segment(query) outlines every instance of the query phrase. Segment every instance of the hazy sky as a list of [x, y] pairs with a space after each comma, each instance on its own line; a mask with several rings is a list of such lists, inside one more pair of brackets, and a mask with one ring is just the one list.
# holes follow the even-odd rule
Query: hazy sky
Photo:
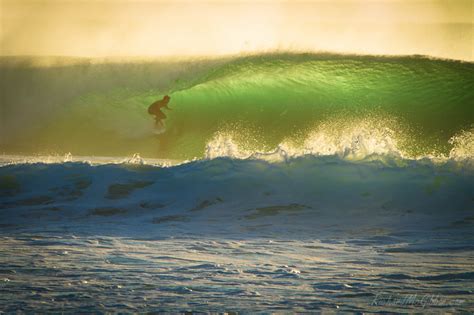
[[421, 54], [460, 59], [473, 60], [473, 0], [388, 0], [372, 1], [368, 0], [296, 1], [194, 1], [78, 0], [0, 0], [0, 46], [2, 55], [56, 55], [106, 57], [113, 56], [213, 55], [255, 51], [292, 50], [330, 51], [381, 54]]

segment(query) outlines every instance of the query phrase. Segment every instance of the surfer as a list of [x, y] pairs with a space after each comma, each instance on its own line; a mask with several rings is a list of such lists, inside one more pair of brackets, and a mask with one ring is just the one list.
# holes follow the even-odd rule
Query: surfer
[[162, 100], [159, 100], [150, 105], [148, 109], [148, 113], [152, 115], [155, 115], [156, 126], [163, 127], [163, 122], [161, 120], [166, 119], [166, 115], [163, 113], [161, 109], [165, 108], [169, 110], [173, 110], [167, 106], [171, 98], [167, 95], [165, 95]]

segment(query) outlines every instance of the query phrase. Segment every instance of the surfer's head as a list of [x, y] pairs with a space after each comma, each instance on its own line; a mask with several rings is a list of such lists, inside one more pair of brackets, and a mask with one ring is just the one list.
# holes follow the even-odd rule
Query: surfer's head
[[170, 96], [166, 95], [165, 95], [163, 99], [164, 100], [168, 102], [170, 100]]

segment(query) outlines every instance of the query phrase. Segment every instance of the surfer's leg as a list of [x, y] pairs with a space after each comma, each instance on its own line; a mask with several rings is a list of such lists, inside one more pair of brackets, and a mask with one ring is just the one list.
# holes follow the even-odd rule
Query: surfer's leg
[[164, 126], [163, 121], [160, 119], [156, 119], [155, 123], [155, 127], [158, 128], [163, 128]]
[[160, 110], [158, 111], [157, 111], [155, 115], [156, 115], [156, 119], [157, 119], [161, 120], [166, 119], [166, 115]]

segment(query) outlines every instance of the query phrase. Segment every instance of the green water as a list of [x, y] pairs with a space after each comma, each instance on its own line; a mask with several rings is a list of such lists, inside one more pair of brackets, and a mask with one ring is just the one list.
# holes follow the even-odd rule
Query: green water
[[[184, 159], [203, 156], [206, 145], [217, 132], [225, 132], [233, 135], [241, 146], [257, 151], [270, 150], [283, 142], [302, 143], [309, 133], [323, 126], [332, 132], [363, 122], [370, 128], [386, 127], [392, 129], [400, 150], [410, 155], [449, 153], [449, 138], [473, 127], [474, 119], [474, 63], [414, 57], [387, 57], [322, 54], [267, 54], [231, 58], [172, 62], [157, 61], [95, 64], [83, 60], [72, 65], [37, 67], [24, 63], [2, 60], [1, 67], [7, 70], [1, 80], [1, 86], [6, 96], [2, 106], [4, 120], [2, 148], [6, 152], [62, 154], [70, 151], [74, 155], [127, 155], [138, 152], [143, 156]], [[170, 94], [172, 111], [167, 111], [166, 131], [159, 135], [153, 133], [153, 119], [147, 113], [147, 106], [165, 94]]]

